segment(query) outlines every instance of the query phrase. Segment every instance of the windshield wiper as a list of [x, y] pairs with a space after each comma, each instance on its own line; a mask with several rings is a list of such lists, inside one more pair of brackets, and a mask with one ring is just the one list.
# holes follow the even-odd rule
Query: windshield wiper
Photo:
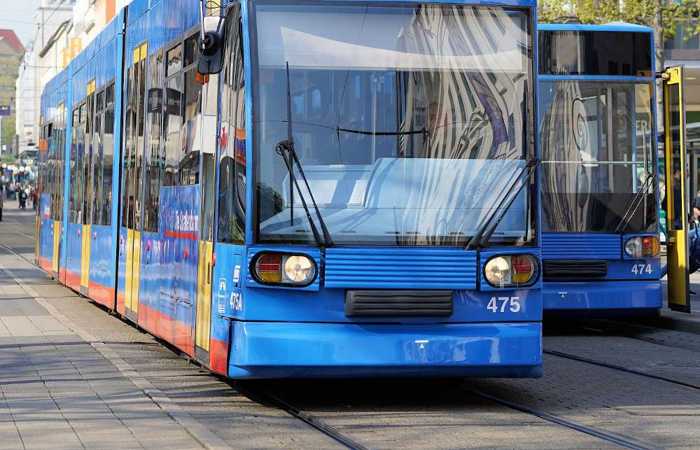
[[643, 200], [643, 194], [646, 194], [653, 185], [656, 175], [652, 173], [648, 175], [641, 189], [635, 193], [635, 195], [614, 230], [614, 233], [618, 233], [628, 225], [636, 213]]
[[[477, 246], [482, 247], [484, 242], [488, 242], [491, 236], [498, 226], [506, 213], [517, 196], [527, 184], [527, 180], [530, 178], [533, 171], [538, 166], [540, 161], [537, 159], [531, 159], [527, 163], [508, 186], [502, 191], [502, 195], [495, 202], [496, 206], [491, 211], [472, 238], [466, 244], [465, 249], [469, 250]], [[519, 182], [521, 186], [517, 186]]]
[[[292, 224], [294, 220], [293, 207], [294, 202], [292, 185], [296, 188], [311, 228], [314, 238], [319, 246], [333, 246], [333, 241], [323, 218], [318, 207], [300, 161], [296, 152], [293, 139], [292, 118], [291, 93], [289, 64], [287, 61], [286, 66], [287, 88], [287, 139], [282, 141], [277, 144], [275, 150], [283, 159], [288, 170], [290, 178], [290, 220]], [[295, 165], [306, 188], [320, 226], [322, 234], [320, 234], [312, 217], [310, 210], [297, 179], [295, 175]]]
[[337, 127], [336, 131], [339, 135], [341, 132], [346, 133], [365, 135], [374, 136], [394, 136], [415, 135], [419, 134], [423, 135], [427, 135], [428, 131], [424, 128], [420, 130], [400, 131], [380, 131], [360, 130]]

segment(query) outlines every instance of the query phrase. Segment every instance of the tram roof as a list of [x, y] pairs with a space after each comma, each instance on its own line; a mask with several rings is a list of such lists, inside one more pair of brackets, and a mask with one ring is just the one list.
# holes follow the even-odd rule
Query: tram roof
[[539, 31], [592, 31], [627, 32], [644, 32], [653, 33], [653, 29], [651, 27], [623, 22], [612, 22], [614, 23], [602, 24], [590, 24], [568, 23], [542, 23], [538, 24]]

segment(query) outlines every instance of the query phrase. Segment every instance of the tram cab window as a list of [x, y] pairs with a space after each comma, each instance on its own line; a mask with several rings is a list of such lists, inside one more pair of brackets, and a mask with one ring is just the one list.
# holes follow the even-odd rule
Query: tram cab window
[[655, 183], [649, 186], [648, 180], [653, 172], [652, 87], [648, 84], [587, 82], [574, 80], [541, 83], [541, 139], [543, 154], [543, 224], [546, 231], [590, 232], [611, 231], [615, 229], [635, 196], [641, 192], [644, 204], [635, 211], [624, 232], [652, 231], [656, 225]]
[[219, 212], [217, 237], [219, 242], [235, 243], [239, 244], [244, 242], [244, 221], [246, 205], [246, 157], [245, 104], [245, 81], [244, 77], [242, 45], [240, 33], [240, 18], [239, 9], [234, 9], [227, 19], [226, 27], [225, 60], [223, 74], [222, 106], [220, 140], [219, 178], [218, 195]]
[[648, 76], [653, 72], [650, 49], [651, 43], [651, 33], [647, 32], [583, 31], [547, 31], [539, 32], [539, 57], [540, 73], [547, 74]]

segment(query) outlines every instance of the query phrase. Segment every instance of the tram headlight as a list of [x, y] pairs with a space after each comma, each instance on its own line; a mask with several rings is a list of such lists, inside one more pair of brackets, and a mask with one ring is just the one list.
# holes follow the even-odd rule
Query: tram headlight
[[625, 252], [628, 256], [633, 258], [652, 257], [657, 256], [660, 251], [660, 245], [658, 237], [654, 236], [644, 236], [642, 237], [632, 237], [625, 242], [624, 248]]
[[513, 287], [526, 286], [535, 281], [537, 274], [537, 261], [532, 255], [523, 254], [519, 255], [503, 255], [495, 256], [488, 260], [484, 268], [484, 276], [489, 284], [495, 287]]
[[258, 254], [255, 258], [251, 267], [251, 271], [257, 281], [264, 284], [272, 284], [298, 286], [302, 287], [311, 284], [316, 276], [316, 264], [312, 258], [304, 255], [300, 255], [277, 253], [265, 253]]
[[284, 263], [284, 275], [286, 279], [295, 284], [309, 284], [315, 277], [315, 262], [308, 257], [299, 255], [293, 255], [291, 256], [287, 256]]

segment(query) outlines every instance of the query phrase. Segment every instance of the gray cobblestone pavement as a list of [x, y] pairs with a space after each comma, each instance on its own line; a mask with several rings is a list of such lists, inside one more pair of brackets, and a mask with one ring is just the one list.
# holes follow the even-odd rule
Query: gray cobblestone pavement
[[[238, 392], [236, 388], [183, 359], [151, 337], [50, 280], [30, 263], [3, 249], [3, 245], [31, 259], [31, 213], [6, 212], [6, 222], [0, 223], [0, 449], [109, 448], [337, 448], [337, 442], [279, 409], [256, 402]], [[497, 380], [331, 381], [246, 383], [243, 387], [270, 391], [368, 448], [470, 448], [587, 449], [616, 447], [613, 443], [503, 405], [475, 394], [474, 389], [587, 426], [631, 438], [649, 448], [697, 448], [700, 441], [700, 394], [697, 390], [585, 363], [547, 355], [544, 378], [537, 380]], [[546, 337], [544, 347], [695, 383], [700, 382], [695, 336], [667, 330], [651, 330], [648, 334], [668, 345], [626, 337], [573, 333]], [[670, 345], [679, 337], [690, 344], [682, 349]]]

